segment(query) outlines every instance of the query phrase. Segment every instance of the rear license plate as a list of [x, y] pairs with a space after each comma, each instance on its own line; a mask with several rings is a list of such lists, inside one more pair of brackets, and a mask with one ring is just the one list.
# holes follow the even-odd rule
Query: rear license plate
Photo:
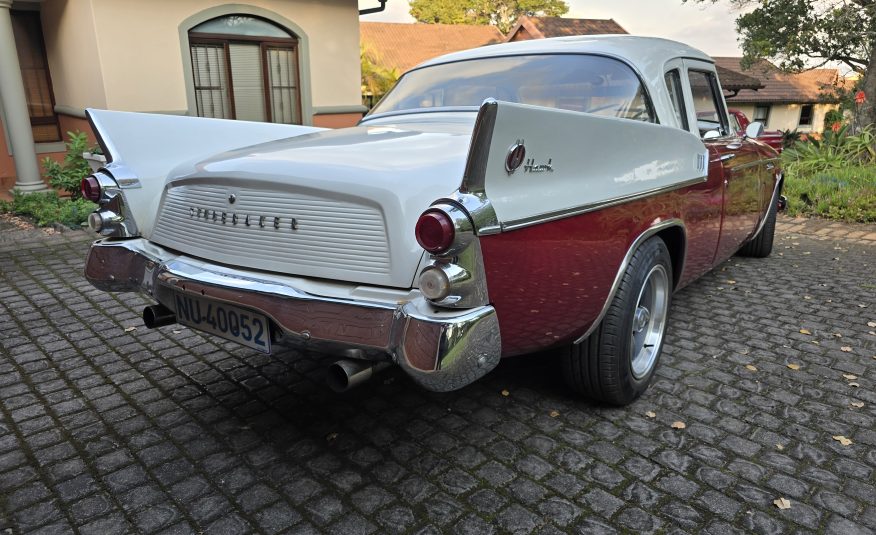
[[270, 353], [270, 337], [269, 324], [266, 316], [240, 307], [195, 296], [180, 293], [176, 293], [175, 298], [177, 317], [179, 323], [201, 331], [213, 334], [265, 353]]

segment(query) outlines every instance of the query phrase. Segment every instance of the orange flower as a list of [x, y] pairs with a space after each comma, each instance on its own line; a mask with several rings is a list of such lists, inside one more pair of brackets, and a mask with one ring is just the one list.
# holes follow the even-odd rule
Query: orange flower
[[841, 127], [841, 123], [837, 121], [838, 122], [834, 122], [831, 126], [831, 130], [835, 133], [839, 131]]
[[862, 104], [865, 102], [866, 98], [865, 92], [863, 90], [859, 90], [861, 91], [856, 92], [854, 99], [856, 104]]

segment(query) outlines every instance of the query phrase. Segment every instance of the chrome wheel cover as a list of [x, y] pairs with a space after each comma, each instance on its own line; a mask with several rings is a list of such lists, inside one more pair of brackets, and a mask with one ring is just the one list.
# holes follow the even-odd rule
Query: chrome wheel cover
[[631, 370], [635, 379], [639, 380], [647, 376], [653, 368], [661, 348], [667, 320], [670, 289], [667, 271], [663, 265], [658, 264], [653, 267], [646, 277], [639, 294], [633, 314], [630, 357]]

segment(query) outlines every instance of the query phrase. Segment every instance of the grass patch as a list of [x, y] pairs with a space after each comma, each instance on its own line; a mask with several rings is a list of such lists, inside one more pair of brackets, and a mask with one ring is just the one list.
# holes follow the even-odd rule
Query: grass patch
[[13, 192], [13, 201], [0, 201], [0, 212], [33, 218], [37, 226], [50, 226], [58, 222], [70, 228], [81, 228], [86, 221], [90, 213], [98, 207], [93, 203], [81, 198], [75, 200], [60, 198], [57, 193], [53, 192], [23, 194], [18, 192]]
[[786, 171], [785, 178], [784, 193], [788, 199], [788, 214], [794, 216], [819, 216], [831, 219], [850, 222], [876, 222], [876, 166], [869, 164], [816, 171], [807, 171], [791, 166]]

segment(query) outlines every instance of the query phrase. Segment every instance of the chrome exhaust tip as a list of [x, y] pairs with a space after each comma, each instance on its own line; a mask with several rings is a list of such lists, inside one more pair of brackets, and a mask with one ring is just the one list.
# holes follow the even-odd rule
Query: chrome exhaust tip
[[336, 392], [343, 392], [366, 382], [372, 378], [381, 370], [389, 366], [390, 362], [375, 362], [363, 360], [344, 359], [336, 362], [329, 366], [326, 379], [329, 387]]
[[173, 324], [177, 322], [175, 314], [169, 309], [160, 304], [144, 307], [142, 316], [145, 326], [150, 329]]

